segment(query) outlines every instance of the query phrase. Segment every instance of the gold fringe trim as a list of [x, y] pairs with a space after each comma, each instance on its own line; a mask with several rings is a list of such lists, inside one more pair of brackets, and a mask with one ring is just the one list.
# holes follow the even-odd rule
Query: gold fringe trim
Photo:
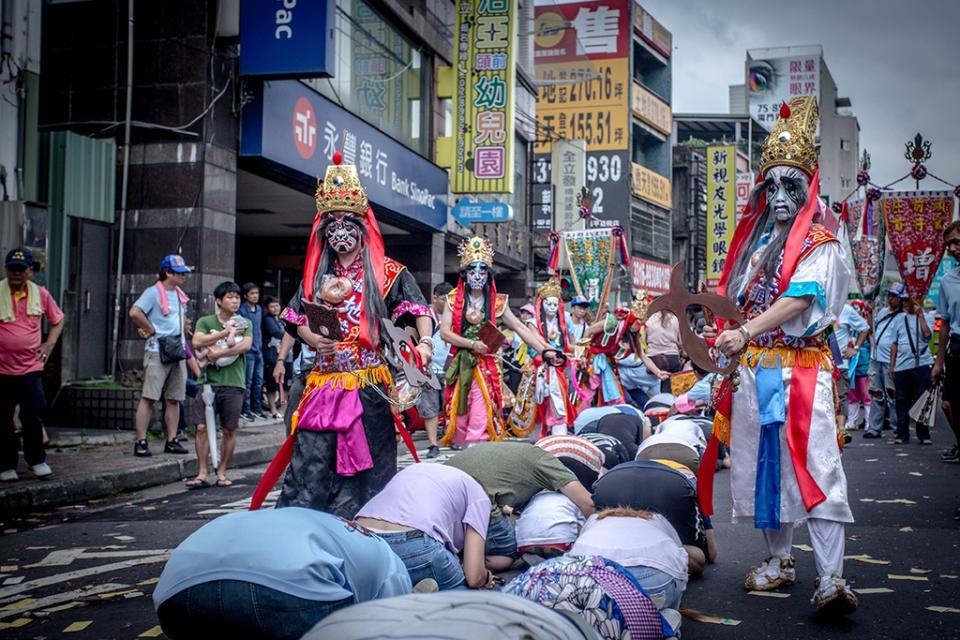
[[368, 386], [379, 384], [389, 387], [393, 384], [393, 378], [388, 368], [381, 365], [360, 370], [345, 372], [321, 373], [313, 370], [308, 374], [304, 391], [297, 409], [291, 417], [291, 423], [290, 436], [296, 432], [299, 421], [300, 410], [313, 392], [318, 388], [326, 386], [335, 389], [340, 389], [351, 391], [364, 388]]
[[[482, 395], [487, 409], [487, 429], [489, 440], [493, 442], [502, 440], [504, 435], [497, 431], [495, 413], [499, 410], [493, 407], [486, 382], [479, 369], [475, 366], [473, 373]], [[439, 443], [444, 446], [450, 446], [459, 427], [459, 407], [458, 400], [460, 383], [456, 382], [451, 397], [451, 403], [448, 409], [447, 418], [448, 425], [444, 436]]]
[[713, 424], [713, 435], [716, 436], [721, 443], [728, 447], [730, 443], [730, 432], [731, 426], [730, 422], [726, 417], [719, 413], [716, 413]]
[[833, 370], [833, 359], [827, 347], [819, 348], [805, 348], [773, 347], [769, 348], [750, 346], [741, 358], [741, 363], [750, 368], [775, 368], [779, 366], [784, 367], [819, 368], [829, 371]]

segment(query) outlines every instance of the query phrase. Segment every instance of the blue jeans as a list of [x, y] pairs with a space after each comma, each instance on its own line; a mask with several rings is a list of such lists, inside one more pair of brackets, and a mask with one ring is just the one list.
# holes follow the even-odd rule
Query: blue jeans
[[157, 612], [162, 630], [172, 640], [189, 639], [202, 637], [292, 639], [299, 639], [318, 622], [335, 611], [353, 605], [353, 597], [333, 602], [315, 601], [295, 597], [273, 589], [247, 582], [232, 580], [218, 580], [200, 584], [181, 591], [160, 605]]
[[881, 433], [883, 426], [885, 409], [891, 425], [895, 430], [897, 426], [897, 415], [895, 405], [895, 398], [889, 387], [888, 370], [889, 364], [873, 361], [873, 377], [871, 387], [881, 390], [883, 396], [879, 399], [874, 397], [869, 410], [867, 430], [873, 433]]
[[419, 531], [391, 533], [377, 533], [378, 536], [388, 543], [395, 554], [402, 560], [408, 571], [411, 581], [415, 585], [422, 580], [429, 578], [436, 580], [441, 591], [465, 587], [465, 576], [458, 558], [439, 541]]
[[243, 400], [242, 413], [247, 414], [251, 412], [258, 414], [262, 412], [263, 361], [262, 351], [252, 349], [246, 353], [246, 374], [244, 395]]
[[675, 609], [679, 610], [682, 597], [687, 585], [687, 581], [675, 578], [664, 572], [653, 568], [642, 566], [626, 567], [637, 579], [649, 597], [659, 609]]
[[488, 556], [501, 556], [510, 557], [515, 559], [519, 557], [514, 526], [508, 517], [503, 516], [499, 521], [489, 523], [485, 547], [485, 554]]

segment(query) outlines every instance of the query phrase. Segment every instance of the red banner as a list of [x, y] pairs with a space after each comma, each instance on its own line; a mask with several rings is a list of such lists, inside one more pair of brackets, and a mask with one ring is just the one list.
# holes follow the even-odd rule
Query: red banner
[[882, 201], [883, 213], [890, 245], [904, 283], [910, 296], [915, 299], [921, 299], [926, 295], [941, 260], [944, 248], [942, 230], [953, 218], [953, 193], [949, 191], [904, 191], [885, 194]]
[[875, 298], [882, 284], [886, 251], [885, 240], [885, 230], [877, 202], [859, 199], [844, 204], [847, 214], [846, 228], [852, 255], [856, 269], [856, 276], [860, 290], [865, 298], [871, 300]]

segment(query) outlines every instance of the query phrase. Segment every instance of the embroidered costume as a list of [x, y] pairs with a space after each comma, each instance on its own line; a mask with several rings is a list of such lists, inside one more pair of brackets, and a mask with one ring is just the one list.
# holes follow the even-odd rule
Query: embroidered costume
[[[296, 336], [297, 328], [309, 324], [302, 299], [318, 302], [331, 279], [348, 283], [334, 307], [342, 336], [333, 355], [317, 355], [298, 408], [293, 416], [290, 435], [255, 494], [253, 509], [272, 486], [287, 460], [289, 464], [277, 506], [305, 506], [352, 519], [361, 506], [380, 491], [397, 471], [397, 448], [393, 417], [387, 400], [394, 380], [382, 354], [378, 323], [372, 323], [368, 317], [377, 302], [382, 301], [384, 313], [399, 326], [412, 326], [418, 317], [432, 317], [427, 302], [412, 276], [402, 264], [385, 257], [379, 229], [354, 165], [329, 166], [324, 180], [318, 187], [316, 216], [305, 263], [304, 278], [298, 291], [281, 315], [289, 334]], [[353, 261], [345, 266], [334, 254], [327, 239], [340, 238], [335, 232], [322, 233], [331, 224], [338, 224], [343, 217], [362, 227], [363, 245]]]

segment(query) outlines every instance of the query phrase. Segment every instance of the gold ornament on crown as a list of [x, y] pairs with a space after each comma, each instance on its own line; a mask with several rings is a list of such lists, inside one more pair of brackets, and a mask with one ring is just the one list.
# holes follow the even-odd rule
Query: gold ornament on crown
[[458, 252], [460, 259], [460, 267], [463, 268], [475, 263], [483, 263], [489, 268], [493, 267], [494, 250], [492, 245], [489, 240], [475, 236], [467, 240], [465, 240], [459, 245]]
[[638, 322], [645, 323], [647, 319], [649, 303], [647, 291], [644, 289], [639, 289], [631, 306], [631, 312]]
[[369, 207], [369, 203], [366, 191], [362, 185], [356, 166], [351, 164], [339, 164], [339, 152], [334, 157], [334, 164], [329, 165], [322, 181], [318, 178], [318, 184], [315, 196], [315, 200], [318, 212], [324, 214], [337, 211], [341, 211], [364, 215]]
[[819, 158], [819, 150], [816, 143], [816, 132], [819, 116], [816, 100], [813, 96], [794, 97], [788, 105], [781, 107], [780, 117], [761, 148], [760, 165], [761, 174], [765, 174], [770, 167], [786, 165], [796, 167], [812, 176], [817, 169]]
[[562, 288], [559, 280], [556, 276], [552, 276], [545, 284], [538, 288], [537, 293], [539, 298], [544, 299], [554, 297], [559, 299], [562, 295]]

